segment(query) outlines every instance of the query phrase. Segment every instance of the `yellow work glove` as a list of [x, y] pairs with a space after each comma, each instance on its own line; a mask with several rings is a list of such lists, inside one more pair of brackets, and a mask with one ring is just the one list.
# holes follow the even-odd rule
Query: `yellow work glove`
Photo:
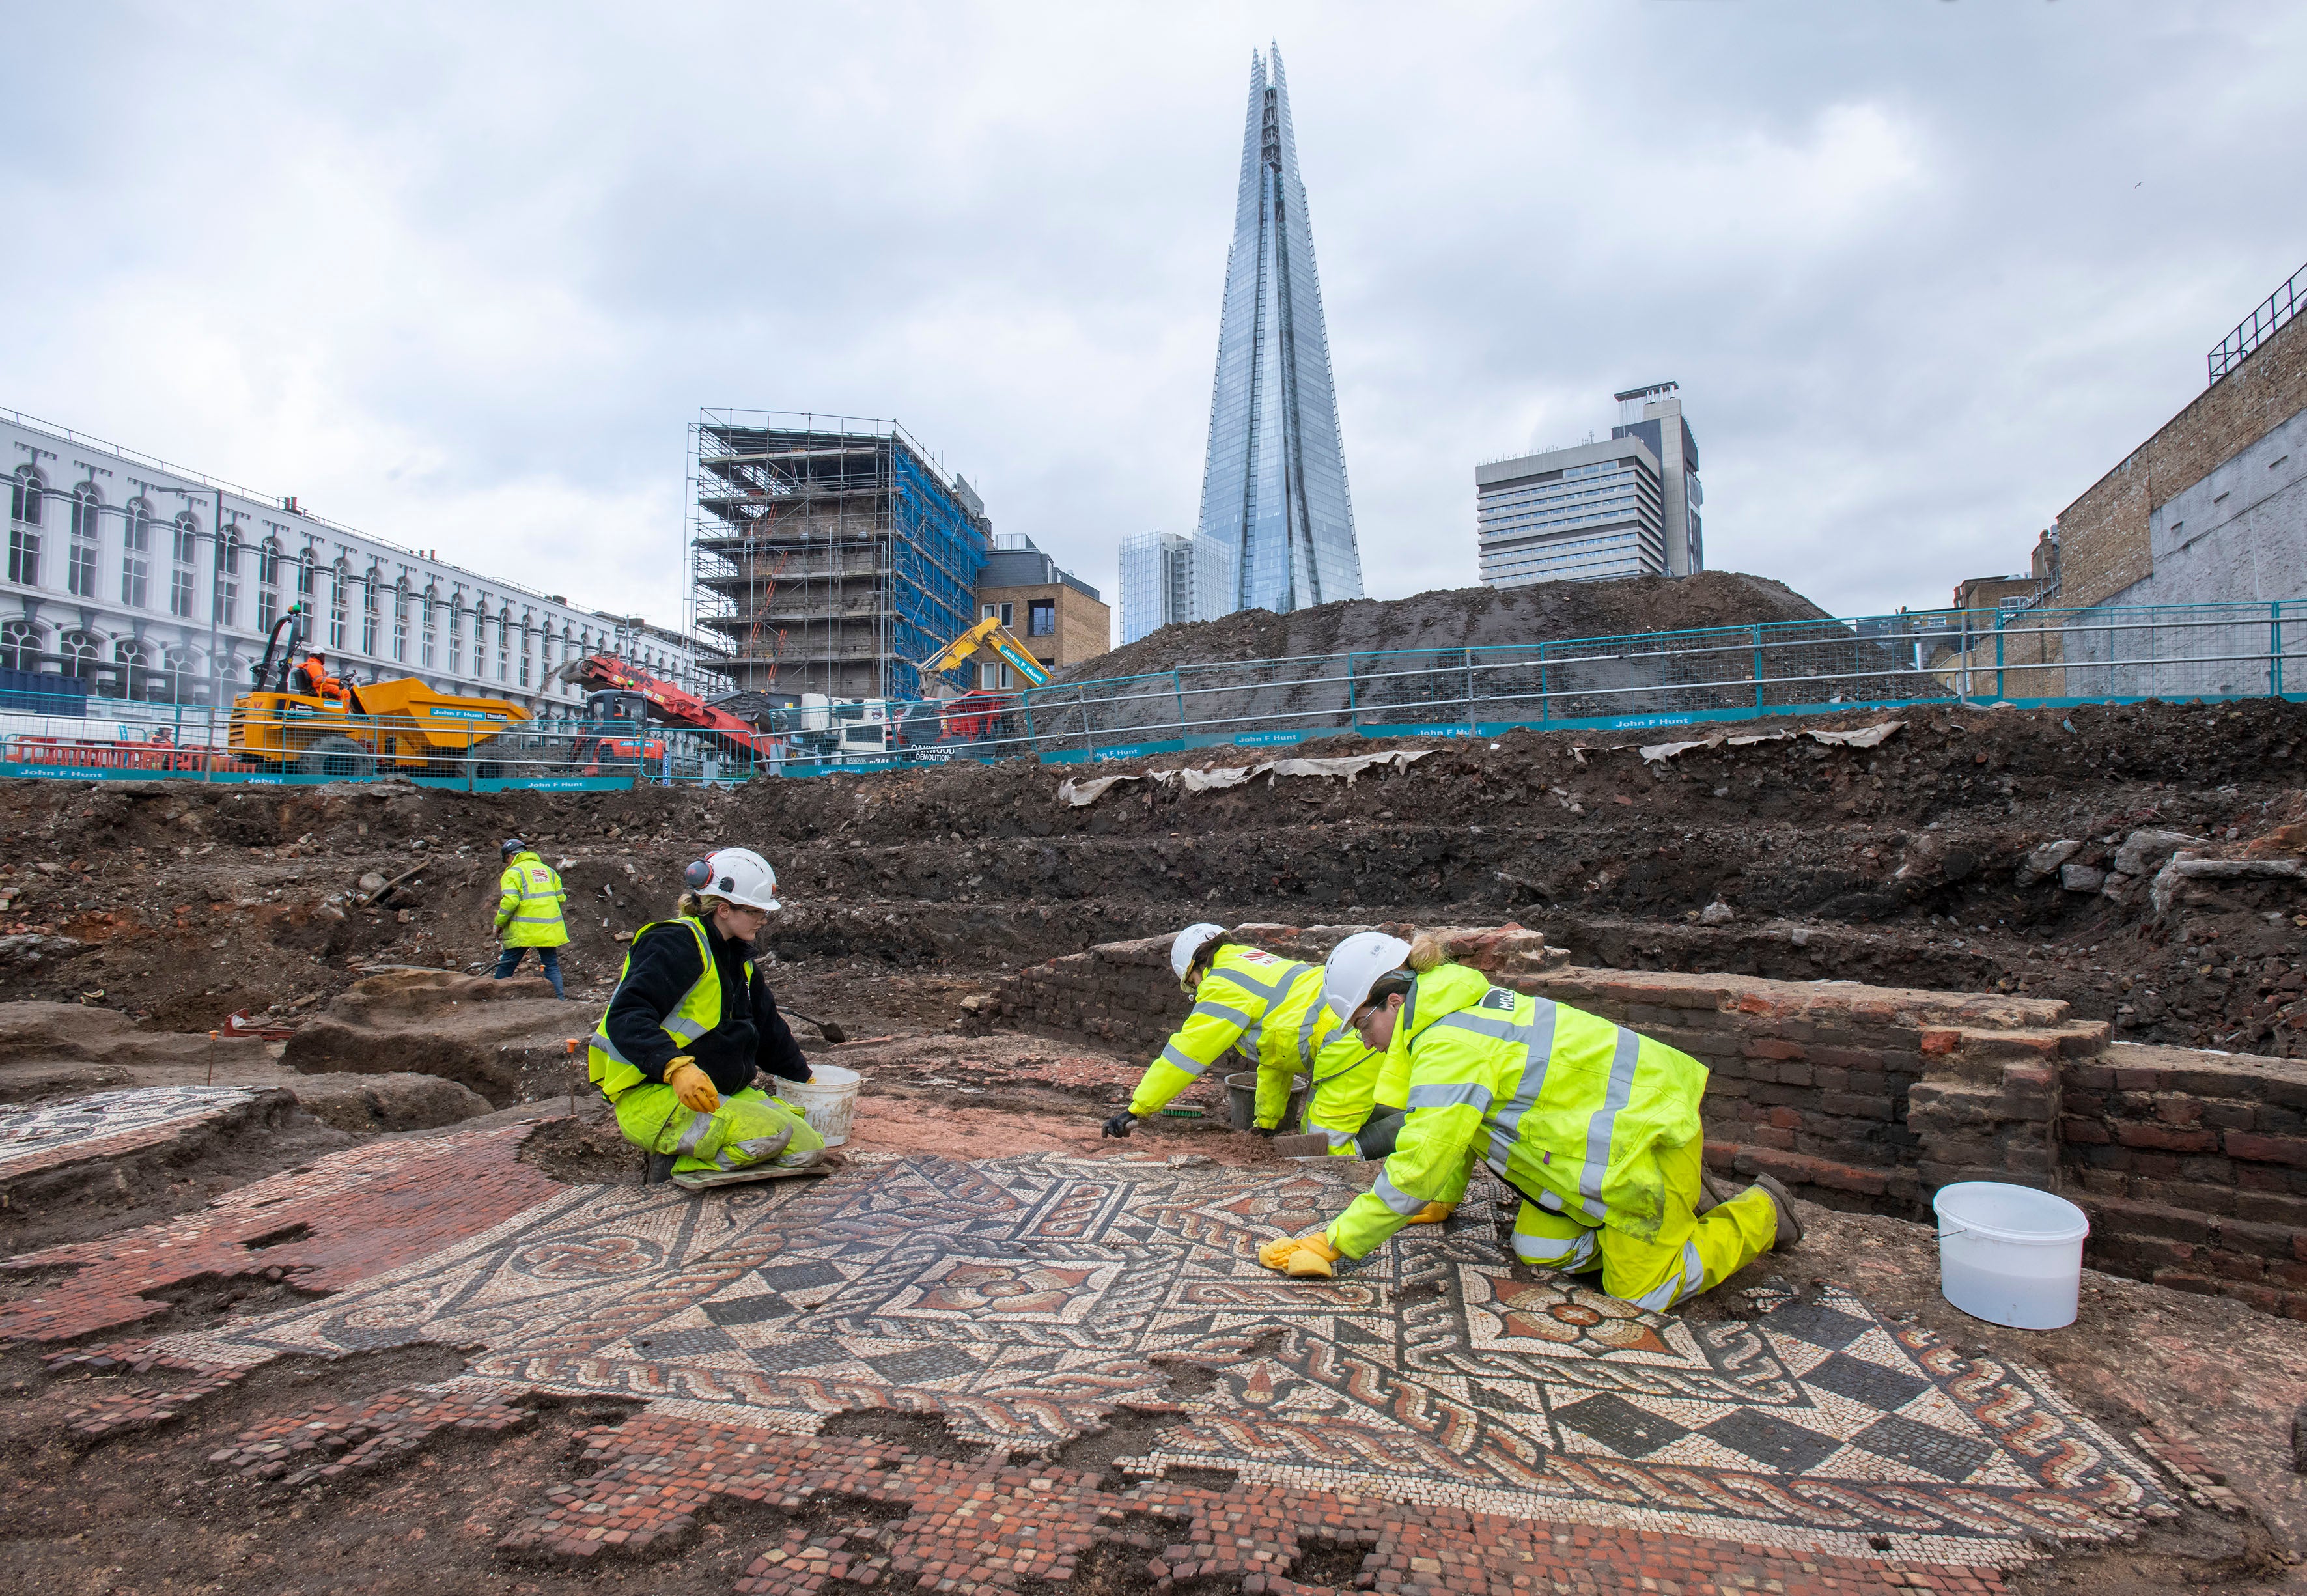
[[1317, 1231], [1303, 1237], [1287, 1237], [1262, 1245], [1258, 1254], [1260, 1264], [1295, 1278], [1333, 1278], [1333, 1264], [1343, 1256], [1328, 1242], [1325, 1231]]
[[1437, 1224], [1445, 1223], [1454, 1214], [1456, 1203], [1428, 1202], [1407, 1220], [1410, 1224]]
[[720, 1097], [711, 1080], [691, 1057], [682, 1056], [670, 1061], [664, 1071], [665, 1083], [673, 1088], [682, 1106], [698, 1112], [713, 1112], [720, 1106]]

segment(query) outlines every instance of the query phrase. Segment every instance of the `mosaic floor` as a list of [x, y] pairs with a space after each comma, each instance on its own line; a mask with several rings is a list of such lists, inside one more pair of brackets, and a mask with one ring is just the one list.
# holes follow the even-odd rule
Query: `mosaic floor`
[[94, 1094], [56, 1105], [0, 1108], [0, 1172], [16, 1162], [69, 1151], [77, 1144], [149, 1131], [214, 1116], [253, 1099], [257, 1094], [244, 1088], [215, 1086], [155, 1086]]
[[[736, 1188], [701, 1201], [663, 1188], [567, 1188], [507, 1222], [307, 1307], [159, 1344], [190, 1364], [245, 1366], [283, 1352], [338, 1352], [423, 1339], [483, 1347], [463, 1385], [612, 1393], [650, 1399], [652, 1416], [807, 1434], [832, 1412], [882, 1405], [943, 1413], [953, 1433], [1015, 1454], [1046, 1454], [1130, 1403], [1186, 1410], [1139, 1470], [1211, 1469], [1296, 1489], [1856, 1554], [1886, 1550], [1955, 1564], [2004, 1562], [2029, 1540], [2106, 1537], [2168, 1510], [2156, 1476], [2024, 1370], [1960, 1356], [1925, 1331], [1887, 1324], [1840, 1291], [1759, 1298], [1752, 1322], [1702, 1325], [1642, 1312], [1560, 1278], [1515, 1274], [1502, 1260], [1493, 1212], [1471, 1201], [1446, 1230], [1415, 1229], [1332, 1283], [1284, 1283], [1254, 1263], [1260, 1240], [1312, 1227], [1352, 1194], [1345, 1176], [1322, 1166], [1281, 1174], [1047, 1154], [970, 1165], [921, 1158], [874, 1163], [822, 1184]], [[1208, 1372], [1171, 1386], [1181, 1364]]]

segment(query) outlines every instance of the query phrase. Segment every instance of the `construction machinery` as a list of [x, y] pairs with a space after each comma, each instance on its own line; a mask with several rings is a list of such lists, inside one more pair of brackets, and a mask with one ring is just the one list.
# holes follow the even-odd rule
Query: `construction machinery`
[[236, 698], [228, 724], [227, 747], [239, 759], [278, 770], [344, 777], [367, 777], [381, 766], [410, 774], [493, 777], [520, 751], [493, 741], [530, 720], [527, 709], [504, 699], [443, 693], [414, 677], [361, 684], [345, 680], [330, 694], [295, 668], [304, 607], [296, 604], [274, 625], [263, 657], [253, 669], [255, 691]]
[[[769, 762], [781, 742], [779, 735], [709, 705], [674, 683], [656, 676], [613, 655], [592, 654], [558, 666], [547, 680], [560, 679], [587, 689], [587, 722], [622, 721], [629, 725], [651, 717], [667, 725], [699, 733], [705, 741], [736, 759]], [[656, 743], [661, 758], [664, 743]]]
[[917, 664], [920, 671], [934, 675], [954, 669], [976, 656], [982, 649], [989, 649], [1015, 670], [1031, 688], [1047, 685], [1051, 675], [1022, 641], [995, 616], [989, 616], [951, 639], [941, 650]]
[[589, 777], [662, 767], [667, 751], [664, 738], [648, 734], [648, 702], [639, 692], [606, 688], [587, 695], [584, 717], [578, 724], [567, 753], [567, 764], [577, 773]]

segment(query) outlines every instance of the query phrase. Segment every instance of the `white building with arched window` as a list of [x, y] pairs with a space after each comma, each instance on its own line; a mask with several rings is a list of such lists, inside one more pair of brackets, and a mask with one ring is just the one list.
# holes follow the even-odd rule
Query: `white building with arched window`
[[304, 643], [325, 651], [335, 672], [365, 681], [415, 675], [444, 691], [510, 699], [544, 717], [577, 713], [584, 693], [553, 675], [562, 665], [588, 653], [613, 653], [707, 698], [727, 689], [706, 665], [720, 656], [677, 631], [583, 607], [340, 526], [299, 509], [13, 412], [0, 411], [0, 468], [7, 471], [7, 562], [0, 586], [0, 670], [79, 678], [90, 694], [130, 705], [225, 704], [247, 690], [271, 630], [294, 604], [305, 605]]

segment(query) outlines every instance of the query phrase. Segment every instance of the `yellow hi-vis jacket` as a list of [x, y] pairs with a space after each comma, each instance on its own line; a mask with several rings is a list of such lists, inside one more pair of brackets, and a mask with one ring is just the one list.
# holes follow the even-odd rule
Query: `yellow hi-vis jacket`
[[500, 878], [500, 900], [495, 915], [495, 926], [503, 946], [510, 948], [557, 948], [570, 941], [561, 906], [568, 895], [556, 871], [545, 865], [532, 849], [514, 854]]
[[[682, 925], [695, 935], [701, 960], [701, 974], [672, 1011], [660, 1019], [660, 1026], [682, 1051], [719, 1025], [722, 1018], [722, 990], [720, 978], [703, 923], [684, 916], [673, 922], [646, 923], [635, 932], [631, 945], [638, 948], [643, 937], [657, 924]], [[588, 1056], [588, 1078], [612, 1103], [626, 1091], [650, 1079], [639, 1067], [627, 1059], [610, 1036], [606, 1020], [631, 966], [632, 953], [629, 950], [618, 980], [591, 1040]], [[750, 991], [754, 971], [751, 960], [743, 965], [744, 984]]]
[[1199, 986], [1193, 1009], [1144, 1075], [1128, 1108], [1138, 1118], [1151, 1117], [1230, 1052], [1257, 1071], [1256, 1119], [1260, 1128], [1276, 1128], [1287, 1107], [1292, 1075], [1304, 1071], [1311, 1080], [1340, 1072], [1368, 1052], [1351, 1028], [1342, 1028], [1321, 1000], [1321, 967], [1287, 961], [1263, 950], [1230, 946], [1219, 950]]
[[1391, 1048], [1409, 1057], [1408, 1117], [1372, 1190], [1356, 1198], [1328, 1229], [1329, 1240], [1344, 1255], [1359, 1258], [1381, 1243], [1428, 1201], [1454, 1202], [1462, 1197], [1476, 1157], [1540, 1208], [1652, 1241], [1669, 1217], [1658, 1154], [1699, 1139], [1707, 1069], [1691, 1056], [1600, 1018], [1548, 1000], [1491, 986], [1478, 971], [1447, 964], [1419, 976], [1399, 1016]]

